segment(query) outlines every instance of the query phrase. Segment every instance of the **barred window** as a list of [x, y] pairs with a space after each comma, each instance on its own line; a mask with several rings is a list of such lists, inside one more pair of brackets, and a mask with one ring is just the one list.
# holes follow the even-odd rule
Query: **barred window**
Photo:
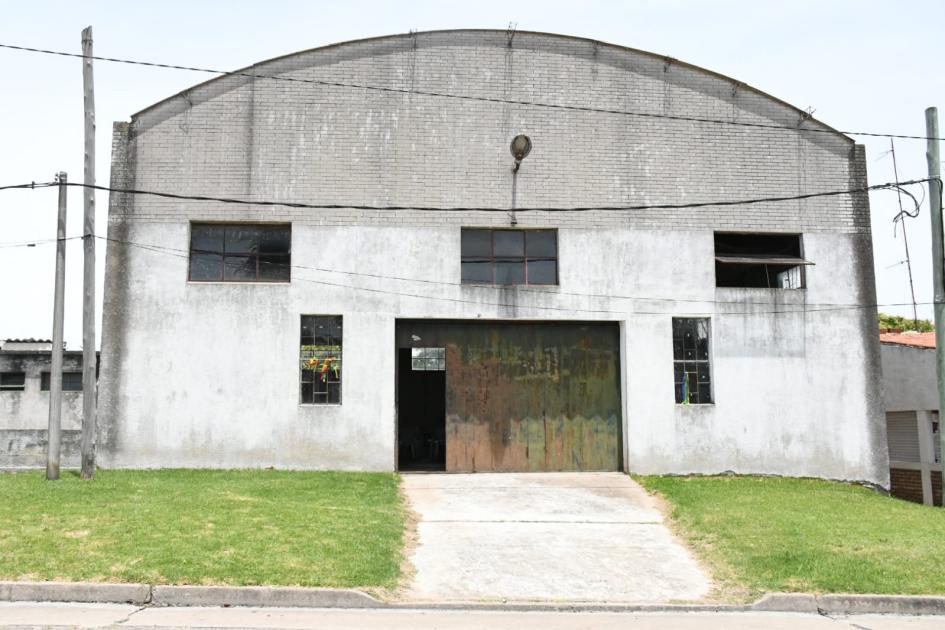
[[445, 348], [411, 348], [411, 368], [415, 371], [441, 371], [445, 370]]
[[291, 225], [229, 224], [212, 224], [192, 223], [191, 230], [189, 280], [212, 282], [286, 282], [290, 280], [291, 242]]
[[558, 283], [557, 230], [502, 230], [463, 228], [461, 234], [461, 282], [466, 283], [509, 285], [520, 284], [553, 285]]
[[342, 317], [331, 315], [303, 315], [301, 319], [300, 356], [300, 399], [302, 404], [341, 404], [342, 355]]
[[673, 342], [675, 397], [676, 404], [712, 404], [712, 395], [710, 371], [709, 334], [709, 318], [672, 318]]

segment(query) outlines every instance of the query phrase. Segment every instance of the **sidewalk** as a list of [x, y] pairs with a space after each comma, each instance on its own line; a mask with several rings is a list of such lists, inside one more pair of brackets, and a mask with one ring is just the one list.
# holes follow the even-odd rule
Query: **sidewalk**
[[515, 630], [631, 630], [642, 628], [653, 630], [697, 630], [708, 629], [745, 630], [759, 628], [770, 630], [818, 629], [929, 630], [945, 627], [945, 616], [931, 617], [866, 615], [831, 617], [814, 614], [757, 612], [625, 613], [517, 612], [407, 609], [393, 610], [278, 608], [170, 607], [161, 608], [110, 604], [4, 603], [0, 604], [0, 628], [21, 627], [73, 627], [232, 628], [350, 630], [365, 628], [383, 628], [387, 630], [413, 630], [417, 628]]

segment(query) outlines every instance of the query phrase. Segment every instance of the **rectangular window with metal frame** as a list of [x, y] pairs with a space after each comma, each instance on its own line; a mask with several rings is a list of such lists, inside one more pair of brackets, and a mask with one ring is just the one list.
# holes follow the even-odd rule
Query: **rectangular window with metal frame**
[[805, 288], [805, 268], [813, 263], [802, 257], [802, 239], [800, 234], [715, 232], [714, 236], [716, 287], [795, 289]]
[[484, 284], [507, 285], [525, 284], [532, 285], [558, 285], [558, 263], [557, 230], [551, 229], [530, 230], [462, 228], [461, 235], [461, 281], [465, 284]]
[[[83, 375], [81, 371], [64, 371], [62, 374], [62, 391], [82, 391], [83, 387]], [[51, 386], [51, 372], [41, 372], [41, 391], [49, 391]]]
[[708, 318], [672, 318], [672, 325], [675, 399], [677, 404], [709, 404], [713, 403], [710, 368], [710, 334]]
[[2, 372], [0, 375], [0, 391], [25, 391], [25, 372]]
[[415, 371], [445, 371], [445, 348], [411, 348], [411, 369]]
[[286, 282], [290, 281], [291, 247], [291, 225], [192, 223], [188, 280], [198, 282]]
[[303, 315], [301, 319], [300, 354], [300, 404], [341, 404], [342, 357], [342, 316], [330, 315]]

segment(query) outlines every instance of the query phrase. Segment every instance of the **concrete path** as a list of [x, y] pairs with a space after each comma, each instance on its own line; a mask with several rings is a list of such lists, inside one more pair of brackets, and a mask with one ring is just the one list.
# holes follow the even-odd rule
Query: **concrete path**
[[688, 552], [672, 537], [651, 497], [625, 474], [616, 473], [418, 474], [403, 476], [403, 486], [413, 510], [419, 515], [417, 547], [411, 559], [417, 574], [406, 599], [417, 602], [508, 601], [659, 602], [701, 599], [709, 590], [710, 581]]
[[341, 610], [293, 608], [224, 608], [220, 607], [148, 608], [120, 605], [94, 604], [0, 603], [0, 628], [100, 628], [229, 628], [355, 630], [374, 628], [389, 630], [413, 630], [420, 628], [462, 630], [631, 630], [639, 629], [658, 630], [753, 630], [759, 628], [770, 630], [865, 630], [930, 630], [945, 627], [945, 617], [928, 617], [868, 615], [845, 617], [829, 617], [813, 614], [749, 612], [733, 613], [702, 612], [684, 613], [573, 613], [412, 610]]

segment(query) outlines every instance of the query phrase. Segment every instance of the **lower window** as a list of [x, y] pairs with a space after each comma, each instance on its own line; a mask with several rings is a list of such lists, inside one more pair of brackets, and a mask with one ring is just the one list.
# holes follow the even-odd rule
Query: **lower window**
[[342, 317], [334, 315], [303, 315], [301, 319], [300, 352], [300, 399], [302, 404], [341, 404], [342, 355]]
[[710, 372], [709, 331], [709, 318], [672, 318], [673, 336], [675, 400], [677, 404], [708, 404], [713, 403]]

